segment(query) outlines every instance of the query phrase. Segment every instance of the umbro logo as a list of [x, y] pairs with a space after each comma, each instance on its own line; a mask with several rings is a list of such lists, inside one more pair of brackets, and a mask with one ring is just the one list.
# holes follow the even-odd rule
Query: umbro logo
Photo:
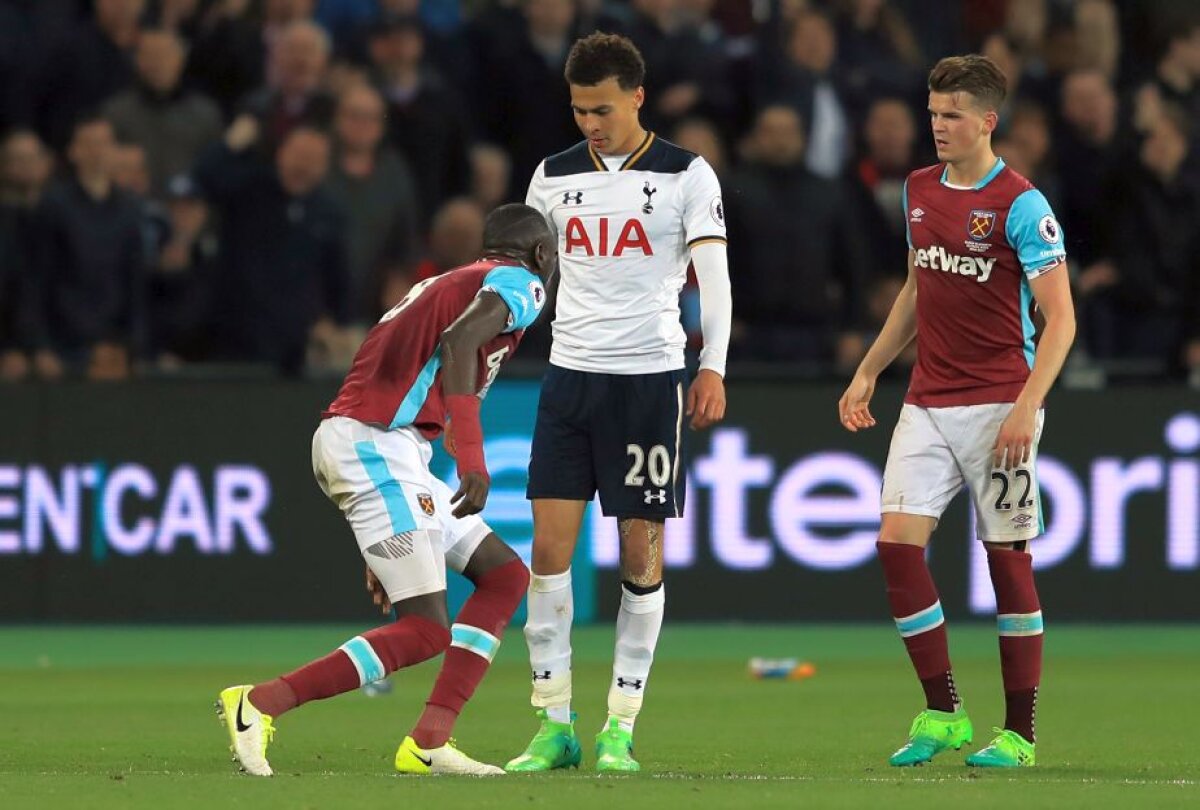
[[656, 502], [660, 504], [666, 504], [666, 493], [664, 489], [660, 489], [656, 491], [650, 490], [644, 490], [644, 503], [649, 504]]
[[563, 205], [572, 205], [570, 204], [578, 205], [582, 203], [583, 191], [568, 191], [563, 193]]
[[634, 689], [642, 690], [644, 681], [641, 679], [625, 679], [622, 677], [617, 677], [617, 683], [618, 687], [630, 687]]
[[532, 671], [532, 677], [534, 681], [541, 680], [549, 680], [551, 677], [551, 672], [548, 670], [544, 671]]
[[921, 222], [923, 217], [925, 214], [924, 210], [920, 208], [914, 208], [910, 213], [910, 221], [915, 222]]

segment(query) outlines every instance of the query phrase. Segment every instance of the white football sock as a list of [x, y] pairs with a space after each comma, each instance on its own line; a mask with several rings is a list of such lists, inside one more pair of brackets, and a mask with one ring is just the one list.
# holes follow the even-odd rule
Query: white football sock
[[622, 585], [622, 598], [618, 615], [613, 675], [608, 698], [609, 718], [616, 718], [623, 729], [631, 732], [641, 705], [663, 619], [665, 604], [665, 588], [661, 583], [656, 590], [647, 594], [635, 594]]
[[533, 681], [532, 706], [546, 708], [549, 718], [557, 722], [570, 722], [570, 703], [572, 698], [570, 633], [573, 617], [573, 598], [570, 569], [562, 573], [544, 576], [532, 573], [527, 602], [528, 617], [524, 632], [529, 650]]

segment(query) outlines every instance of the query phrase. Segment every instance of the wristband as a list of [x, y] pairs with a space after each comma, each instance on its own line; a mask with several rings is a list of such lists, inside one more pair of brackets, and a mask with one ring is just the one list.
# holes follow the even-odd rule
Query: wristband
[[477, 396], [468, 394], [446, 395], [446, 407], [452, 427], [458, 474], [461, 480], [469, 471], [488, 476], [483, 449], [483, 437], [480, 415], [481, 402]]

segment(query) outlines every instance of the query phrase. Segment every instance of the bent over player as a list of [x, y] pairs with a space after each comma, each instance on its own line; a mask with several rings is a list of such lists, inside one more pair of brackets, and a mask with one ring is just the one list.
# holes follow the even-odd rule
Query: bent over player
[[645, 68], [641, 55], [627, 38], [595, 33], [574, 43], [565, 67], [575, 121], [587, 140], [540, 163], [530, 183], [526, 202], [544, 214], [558, 235], [561, 268], [549, 368], [542, 386], [532, 446], [527, 495], [533, 502], [534, 540], [526, 635], [533, 675], [533, 697], [542, 725], [524, 753], [507, 764], [509, 771], [537, 771], [580, 764], [581, 751], [573, 728], [570, 631], [573, 613], [570, 564], [586, 506], [598, 490], [603, 513], [619, 519], [621, 596], [607, 721], [596, 739], [597, 768], [602, 771], [636, 771], [631, 735], [645, 692], [664, 612], [663, 537], [665, 519], [681, 516], [684, 505], [682, 426], [685, 413], [684, 332], [680, 324], [679, 297], [691, 261], [699, 281], [704, 343], [699, 370], [685, 397], [693, 428], [703, 428], [723, 418], [725, 409], [724, 372], [731, 317], [725, 219], [717, 176], [703, 159], [644, 130], [639, 122]]
[[[842, 425], [852, 432], [876, 424], [868, 408], [878, 375], [915, 336], [918, 347], [917, 362], [892, 440], [884, 473], [879, 550], [892, 614], [926, 694], [927, 708], [913, 721], [908, 742], [889, 761], [898, 766], [922, 764], [943, 750], [972, 742], [973, 730], [954, 684], [941, 603], [925, 559], [925, 548], [944, 509], [963, 485], [969, 490], [995, 591], [1006, 714], [1003, 730], [988, 746], [966, 758], [970, 766], [1012, 767], [1034, 765], [1034, 718], [1042, 661], [1042, 617], [1027, 544], [1043, 531], [1035, 464], [1043, 420], [1043, 402], [1074, 340], [1075, 324], [1061, 230], [1043, 195], [992, 153], [991, 138], [1006, 91], [1006, 80], [993, 61], [971, 55], [942, 59], [929, 74], [929, 114], [940, 164], [913, 172], [905, 185], [905, 212], [909, 237], [908, 277], [881, 332], [839, 402]], [[1032, 312], [1035, 301], [1046, 321], [1035, 355]]]
[[[396, 752], [395, 768], [402, 773], [503, 774], [501, 769], [464, 756], [449, 740], [455, 720], [488, 669], [504, 629], [528, 587], [528, 571], [514, 552], [478, 517], [490, 489], [479, 416], [481, 399], [546, 302], [544, 287], [556, 267], [554, 240], [539, 212], [518, 203], [497, 208], [485, 222], [484, 259], [417, 284], [367, 335], [339, 392], [313, 437], [312, 460], [317, 483], [349, 521], [367, 566], [367, 585], [385, 611], [394, 605], [397, 621], [355, 636], [333, 652], [273, 681], [225, 688], [217, 700], [237, 758], [247, 773], [268, 776], [273, 772], [265, 756], [275, 718], [303, 703], [347, 692], [445, 652], [445, 658], [422, 716]], [[431, 441], [445, 430], [456, 459], [460, 485], [456, 493], [430, 473]], [[447, 565], [473, 582], [475, 590], [449, 628], [445, 595]]]

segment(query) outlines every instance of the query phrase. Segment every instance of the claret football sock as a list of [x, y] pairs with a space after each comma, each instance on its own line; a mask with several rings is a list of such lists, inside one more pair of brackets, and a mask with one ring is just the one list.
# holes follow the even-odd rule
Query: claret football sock
[[989, 548], [987, 558], [997, 603], [997, 621], [1002, 672], [1006, 701], [1005, 729], [1017, 732], [1029, 742], [1035, 742], [1035, 717], [1038, 688], [1040, 684], [1043, 648], [1043, 623], [1039, 600], [1034, 581], [1031, 555], [1023, 551]]
[[529, 572], [521, 560], [513, 560], [489, 571], [478, 578], [474, 592], [461, 609], [451, 629], [451, 643], [423, 713], [412, 732], [413, 739], [423, 749], [440, 748], [450, 738], [455, 721], [483, 678], [498, 649], [503, 632], [529, 586]]
[[273, 718], [309, 701], [326, 698], [358, 688], [364, 684], [382, 679], [392, 672], [436, 656], [451, 643], [450, 631], [439, 624], [419, 616], [406, 616], [391, 624], [376, 628], [351, 639], [329, 654], [277, 679], [254, 687], [247, 699], [261, 712]]
[[948, 651], [948, 642], [943, 613], [937, 591], [926, 562], [924, 549], [917, 546], [881, 541], [876, 544], [883, 568], [892, 615], [926, 695], [927, 708], [945, 712], [955, 712], [961, 703], [955, 687]]

